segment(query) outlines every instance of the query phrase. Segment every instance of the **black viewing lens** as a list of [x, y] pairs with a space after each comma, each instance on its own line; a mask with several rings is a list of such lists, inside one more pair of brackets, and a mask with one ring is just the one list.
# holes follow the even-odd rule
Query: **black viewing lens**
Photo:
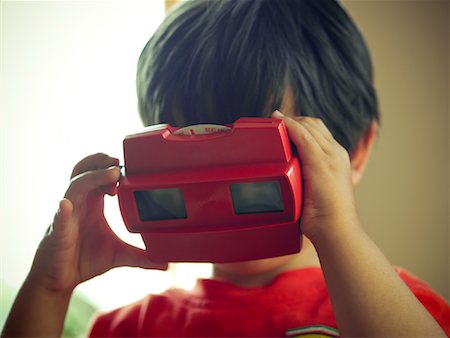
[[266, 182], [259, 182], [236, 184], [231, 184], [230, 187], [234, 209], [236, 214], [266, 213], [273, 212], [280, 212], [284, 211], [282, 199], [280, 183], [277, 181], [270, 181]]
[[154, 221], [159, 220], [180, 219], [187, 218], [187, 217], [183, 195], [180, 189], [175, 188], [171, 189], [163, 189], [139, 191], [135, 191], [134, 194], [139, 215], [141, 221]]

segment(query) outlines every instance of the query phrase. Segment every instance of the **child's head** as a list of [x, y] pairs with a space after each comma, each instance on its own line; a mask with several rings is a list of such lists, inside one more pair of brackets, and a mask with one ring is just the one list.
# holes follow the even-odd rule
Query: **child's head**
[[339, 141], [350, 153], [373, 121], [379, 119], [376, 95], [372, 80], [372, 68], [369, 53], [361, 35], [350, 18], [337, 2], [329, 0], [194, 0], [185, 3], [168, 15], [142, 52], [138, 65], [137, 86], [140, 113], [144, 124], [167, 123], [178, 126], [202, 123], [230, 124], [242, 116], [269, 116], [271, 112], [285, 105], [293, 107], [291, 114], [320, 117]]

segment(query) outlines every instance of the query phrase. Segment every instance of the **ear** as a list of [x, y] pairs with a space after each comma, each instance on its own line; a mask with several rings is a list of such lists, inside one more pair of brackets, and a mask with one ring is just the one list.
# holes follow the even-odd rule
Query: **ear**
[[373, 144], [377, 134], [378, 126], [377, 122], [373, 121], [372, 122], [367, 131], [360, 139], [356, 145], [351, 155], [352, 179], [353, 185], [357, 185], [360, 181], [362, 177], [372, 149]]

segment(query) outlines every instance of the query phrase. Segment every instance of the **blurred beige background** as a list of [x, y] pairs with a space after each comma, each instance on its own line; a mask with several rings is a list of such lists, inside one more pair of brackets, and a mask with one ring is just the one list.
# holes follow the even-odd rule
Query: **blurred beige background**
[[393, 264], [404, 267], [428, 283], [440, 294], [446, 298], [450, 298], [449, 229], [450, 222], [449, 179], [449, 148], [450, 142], [449, 131], [450, 29], [450, 1], [404, 1], [376, 1], [346, 0], [344, 4], [362, 31], [371, 50], [375, 72], [375, 81], [378, 92], [382, 119], [382, 126], [365, 177], [357, 189], [358, 207], [367, 230]]

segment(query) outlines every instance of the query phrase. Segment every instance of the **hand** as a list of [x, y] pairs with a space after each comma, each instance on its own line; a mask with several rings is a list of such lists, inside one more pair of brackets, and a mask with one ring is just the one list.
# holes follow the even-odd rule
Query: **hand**
[[335, 139], [320, 119], [309, 117], [299, 117], [291, 118], [276, 112], [271, 116], [284, 120], [291, 140], [296, 146], [300, 157], [304, 187], [303, 211], [300, 225], [303, 234], [313, 242], [323, 236], [332, 236], [339, 227], [359, 225], [359, 221], [356, 211], [353, 187], [351, 179], [351, 168], [349, 154]]
[[351, 173], [350, 159], [346, 150], [336, 142], [321, 120], [309, 117], [300, 117], [290, 118], [276, 112], [272, 116], [284, 120], [291, 140], [297, 147], [301, 163], [304, 186], [304, 197], [303, 212], [300, 225], [303, 234], [311, 240], [318, 254], [341, 336], [374, 337], [396, 337], [401, 336], [416, 337], [446, 336], [437, 323], [421, 304], [401, 279], [381, 251], [364, 231], [361, 225], [356, 211]]
[[123, 266], [134, 266], [146, 268], [167, 269], [167, 264], [154, 263], [149, 261], [145, 251], [131, 246], [120, 240], [111, 230], [104, 216], [104, 195], [108, 194], [112, 196], [116, 194], [116, 185], [120, 177], [119, 161], [104, 154], [95, 154], [84, 159], [76, 165], [71, 176], [71, 182], [63, 200], [61, 201], [53, 222], [38, 249], [29, 278], [36, 282], [46, 290], [53, 292], [71, 292], [80, 283], [105, 272], [114, 267]]

